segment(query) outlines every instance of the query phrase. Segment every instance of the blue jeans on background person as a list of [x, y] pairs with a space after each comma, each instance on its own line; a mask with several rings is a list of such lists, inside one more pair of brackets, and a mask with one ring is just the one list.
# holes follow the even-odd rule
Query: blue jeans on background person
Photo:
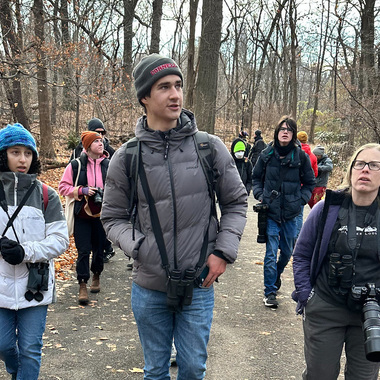
[[296, 220], [296, 240], [298, 237], [303, 224], [303, 220], [304, 206], [301, 206], [301, 210], [297, 217], [295, 218]]
[[17, 374], [17, 379], [28, 380], [37, 380], [39, 375], [43, 342], [42, 337], [46, 326], [47, 305], [45, 305], [15, 310], [0, 308], [0, 359], [4, 361], [8, 373]]
[[[272, 218], [268, 218], [267, 225], [267, 235], [266, 252], [264, 260], [264, 283], [265, 291], [264, 289], [265, 297], [272, 293], [276, 294], [277, 290], [275, 283], [277, 279], [283, 272], [291, 257], [293, 250], [296, 233], [296, 218], [280, 223], [275, 222]], [[277, 261], [277, 253], [279, 248], [280, 250], [280, 255]]]
[[172, 312], [167, 305], [167, 295], [163, 292], [147, 289], [133, 283], [132, 288], [131, 300], [132, 308], [137, 325], [140, 339], [144, 354], [144, 380], [171, 380], [169, 371], [172, 342], [174, 336], [177, 353], [178, 376], [176, 380], [200, 380], [204, 378], [206, 369], [207, 349], [213, 315], [214, 299], [214, 288], [194, 288], [192, 303], [188, 306], [183, 306], [182, 311]]

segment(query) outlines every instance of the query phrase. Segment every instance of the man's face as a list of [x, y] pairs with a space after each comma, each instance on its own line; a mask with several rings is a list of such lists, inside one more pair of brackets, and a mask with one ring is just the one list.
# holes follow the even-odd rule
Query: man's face
[[280, 146], [286, 146], [289, 144], [293, 137], [293, 132], [291, 128], [287, 126], [288, 125], [284, 122], [281, 126], [279, 130], [278, 137], [278, 139]]
[[178, 75], [168, 75], [156, 81], [153, 85], [150, 92], [150, 96], [146, 96], [140, 100], [145, 105], [149, 127], [153, 129], [168, 130], [175, 127], [178, 119], [182, 110], [183, 101], [182, 80]]
[[103, 140], [106, 134], [106, 130], [105, 132], [102, 128], [98, 128], [94, 130], [96, 131], [94, 132], [100, 133], [98, 134], [102, 135], [102, 138]]

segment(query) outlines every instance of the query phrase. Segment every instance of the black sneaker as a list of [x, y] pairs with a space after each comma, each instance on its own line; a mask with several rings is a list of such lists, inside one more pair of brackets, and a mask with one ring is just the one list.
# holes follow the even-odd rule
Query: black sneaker
[[281, 283], [282, 284], [280, 275], [278, 275], [275, 283], [274, 284], [277, 288], [278, 291], [281, 287]]
[[265, 306], [268, 307], [273, 308], [277, 308], [278, 306], [278, 301], [276, 299], [276, 294], [272, 293], [265, 297], [264, 297], [263, 301]]
[[115, 255], [115, 252], [112, 248], [112, 251], [106, 252], [104, 252], [103, 262], [106, 263], [108, 263], [111, 258]]

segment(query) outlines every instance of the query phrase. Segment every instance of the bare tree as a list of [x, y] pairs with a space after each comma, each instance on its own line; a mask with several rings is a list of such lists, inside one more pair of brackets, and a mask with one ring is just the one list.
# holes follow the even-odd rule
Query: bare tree
[[219, 50], [221, 34], [222, 20], [223, 0], [204, 0], [202, 10], [202, 26], [201, 39], [199, 51], [199, 64], [198, 77], [196, 83], [194, 108], [200, 128], [208, 132], [213, 133], [215, 124], [216, 104], [218, 75]]
[[153, 3], [152, 25], [151, 42], [149, 51], [151, 52], [149, 53], [159, 53], [159, 52], [161, 25], [162, 14], [163, 0], [154, 0]]
[[52, 133], [50, 121], [50, 110], [47, 77], [47, 72], [46, 55], [44, 51], [44, 43], [45, 39], [44, 34], [44, 19], [43, 0], [34, 0], [33, 8], [34, 22], [34, 28], [36, 40], [37, 74], [38, 107], [39, 111], [40, 133], [40, 143], [41, 141], [40, 152], [41, 156], [51, 159], [55, 159], [56, 157], [55, 151], [53, 145]]
[[[24, 107], [20, 78], [21, 80], [22, 54], [23, 46], [22, 31], [16, 32], [15, 25], [21, 26], [21, 16], [20, 12], [16, 12], [16, 16], [20, 19], [18, 20], [13, 18], [10, 4], [11, 0], [0, 0], [0, 17], [1, 29], [3, 37], [4, 61], [9, 69], [8, 73], [0, 71], [0, 79], [2, 79], [6, 93], [9, 106], [12, 111], [14, 121], [20, 122], [25, 128], [30, 129], [29, 122]], [[16, 1], [16, 6], [19, 10], [19, 1]]]

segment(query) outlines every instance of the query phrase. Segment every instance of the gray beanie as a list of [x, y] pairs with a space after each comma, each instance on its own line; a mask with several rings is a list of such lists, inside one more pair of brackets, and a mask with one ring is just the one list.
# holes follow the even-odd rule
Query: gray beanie
[[317, 156], [323, 156], [325, 151], [325, 148], [322, 146], [319, 145], [314, 148], [313, 153]]
[[151, 54], [140, 61], [133, 71], [134, 84], [137, 94], [138, 101], [149, 93], [151, 88], [156, 81], [165, 76], [170, 75], [178, 75], [183, 82], [183, 76], [181, 71], [175, 61], [169, 58], [162, 56], [158, 54]]
[[100, 119], [96, 118], [92, 118], [88, 123], [88, 130], [91, 131], [96, 131], [97, 129], [101, 129], [105, 131], [106, 133], [106, 130], [103, 123]]

